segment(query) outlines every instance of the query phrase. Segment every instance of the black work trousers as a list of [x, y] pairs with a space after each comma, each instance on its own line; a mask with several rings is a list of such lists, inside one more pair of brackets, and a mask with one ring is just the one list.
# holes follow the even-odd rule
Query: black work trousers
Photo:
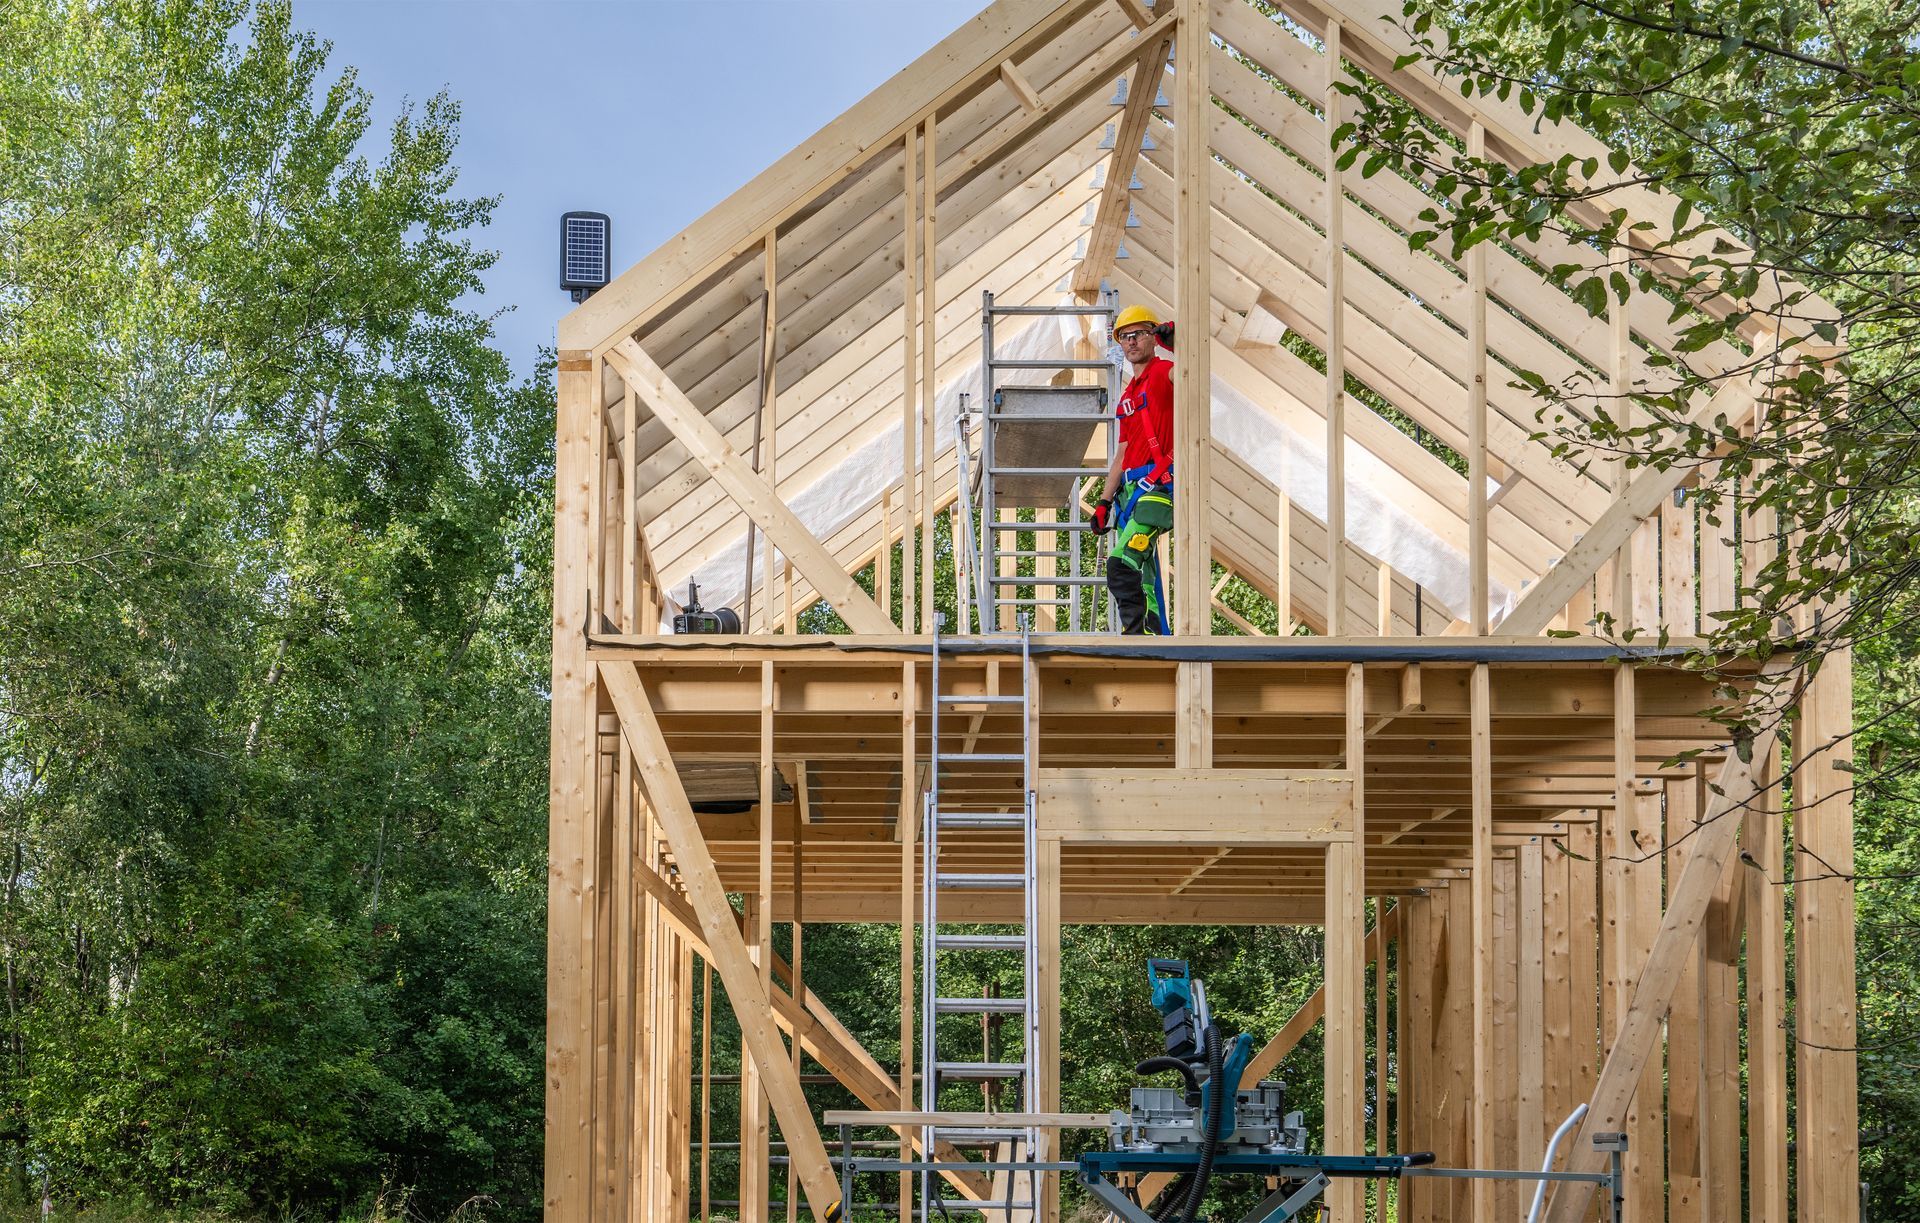
[[1110, 554], [1106, 564], [1107, 584], [1114, 600], [1123, 635], [1164, 635], [1166, 630], [1157, 609], [1149, 609], [1145, 588], [1147, 577], [1140, 568]]

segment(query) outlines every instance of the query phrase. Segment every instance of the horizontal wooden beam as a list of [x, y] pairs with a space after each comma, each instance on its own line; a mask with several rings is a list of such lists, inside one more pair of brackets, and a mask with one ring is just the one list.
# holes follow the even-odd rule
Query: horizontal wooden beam
[[1353, 839], [1353, 775], [1343, 770], [1284, 771], [1193, 768], [1159, 769], [1051, 769], [1039, 769], [1036, 787], [1036, 823], [1039, 837], [1075, 843], [1200, 843], [1208, 845], [1309, 845]]

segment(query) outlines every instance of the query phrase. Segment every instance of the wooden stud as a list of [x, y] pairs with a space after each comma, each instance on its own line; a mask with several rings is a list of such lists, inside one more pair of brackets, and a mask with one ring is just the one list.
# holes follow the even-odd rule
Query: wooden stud
[[1175, 366], [1175, 432], [1174, 629], [1181, 635], [1206, 636], [1211, 628], [1210, 602], [1205, 598], [1211, 562], [1211, 345], [1204, 339], [1211, 301], [1209, 170], [1212, 164], [1208, 140], [1210, 101], [1208, 85], [1208, 5], [1206, 0], [1178, 0], [1179, 26], [1176, 48], [1176, 99], [1177, 215], [1175, 316], [1202, 339], [1182, 345]]
[[919, 417], [918, 380], [920, 364], [917, 358], [920, 261], [917, 254], [918, 235], [916, 190], [918, 170], [917, 129], [909, 129], [904, 136], [904, 194], [903, 299], [904, 345], [902, 361], [903, 386], [901, 398], [902, 430], [902, 471], [901, 480], [903, 515], [901, 575], [902, 593], [901, 627], [910, 628], [914, 625], [919, 583], [917, 564], [916, 517], [919, 503], [917, 466], [920, 452], [916, 440]]
[[[1741, 931], [1744, 924], [1744, 877], [1749, 870], [1736, 860], [1724, 868], [1710, 904], [1700, 958], [1699, 1011], [1703, 1018], [1699, 1092], [1701, 1197], [1700, 1216], [1706, 1223], [1739, 1223], [1742, 1210], [1741, 1139], [1742, 1081], [1740, 981]], [[1695, 768], [1692, 807], [1698, 811], [1707, 799], [1704, 768]], [[1742, 845], [1751, 846], [1742, 830]]]
[[1752, 1223], [1788, 1223], [1788, 1082], [1787, 1077], [1784, 822], [1780, 797], [1781, 751], [1775, 746], [1754, 752], [1758, 766], [1757, 795], [1744, 814], [1743, 847], [1752, 864], [1744, 879], [1749, 926], [1745, 988], [1748, 1042], [1748, 1216]]
[[1292, 509], [1290, 499], [1283, 489], [1278, 495], [1276, 518], [1277, 526], [1275, 596], [1276, 612], [1276, 633], [1281, 636], [1291, 636], [1293, 627], [1293, 596], [1292, 592], [1293, 560]]
[[[1365, 679], [1363, 666], [1357, 663], [1347, 666], [1344, 761], [1355, 791], [1355, 840], [1330, 844], [1326, 853], [1326, 979], [1327, 1001], [1325, 1055], [1326, 1113], [1324, 1124], [1328, 1150], [1362, 1152], [1366, 1138], [1364, 1117], [1366, 1054], [1365, 1040], [1364, 897], [1364, 796], [1362, 789], [1365, 767]], [[1363, 1186], [1359, 1181], [1341, 1180], [1329, 1190], [1328, 1201], [1336, 1217], [1360, 1218], [1364, 1202]]]
[[[1545, 1120], [1545, 914], [1544, 903], [1545, 869], [1543, 847], [1536, 837], [1517, 850], [1517, 982], [1516, 1005], [1518, 1168], [1540, 1168], [1547, 1136]], [[1531, 1197], [1522, 1185], [1522, 1200]]]
[[[803, 817], [795, 822], [791, 850], [791, 866], [790, 883], [792, 911], [789, 935], [790, 992], [797, 1000], [807, 997], [804, 982], [804, 924], [805, 830], [807, 820]], [[787, 1168], [787, 1183], [786, 1190], [788, 1223], [798, 1223], [797, 1175], [794, 1166], [790, 1161]], [[791, 1042], [791, 1063], [796, 1080], [800, 1079], [802, 1068], [802, 1044], [797, 1036]], [[802, 794], [807, 783], [804, 766], [796, 766], [795, 786]]]
[[[1494, 981], [1490, 959], [1493, 940], [1493, 876], [1491, 696], [1489, 668], [1484, 663], [1472, 669], [1471, 714], [1472, 865], [1469, 883], [1471, 890], [1471, 996], [1472, 1034], [1471, 1148], [1474, 1167], [1495, 1166], [1496, 1101], [1493, 1088], [1495, 1051], [1493, 1040]], [[1470, 1189], [1475, 1219], [1494, 1218], [1496, 1187], [1492, 1181], [1474, 1180]]]
[[699, 1184], [699, 1210], [701, 1223], [711, 1223], [711, 1097], [712, 1077], [711, 1062], [713, 974], [711, 962], [702, 956], [702, 1013], [700, 1113], [701, 1146]]
[[1344, 193], [1339, 189], [1338, 146], [1334, 138], [1343, 110], [1336, 84], [1342, 79], [1342, 27], [1336, 20], [1326, 25], [1322, 100], [1324, 135], [1322, 170], [1325, 184], [1324, 262], [1321, 280], [1326, 292], [1324, 333], [1325, 386], [1323, 415], [1326, 421], [1326, 509], [1328, 577], [1325, 619], [1330, 636], [1346, 633], [1345, 587], [1347, 562], [1345, 451], [1346, 447], [1345, 340], [1346, 302], [1345, 296]]
[[1795, 890], [1797, 1070], [1796, 1135], [1798, 1218], [1854, 1223], [1859, 1217], [1859, 1155], [1853, 871], [1854, 857], [1851, 749], [1853, 682], [1851, 648], [1841, 647], [1828, 650], [1806, 687], [1795, 745]]
[[[1037, 893], [1038, 923], [1035, 939], [1037, 960], [1035, 976], [1038, 987], [1039, 1036], [1032, 1104], [1041, 1112], [1058, 1112], [1060, 1103], [1060, 1026], [1059, 1011], [1061, 992], [1061, 841], [1046, 837], [1037, 842], [1034, 885]], [[1043, 1178], [1039, 1223], [1060, 1223], [1059, 1178], [1048, 1176]], [[1053, 1159], [1058, 1136], [1044, 1130], [1039, 1136], [1038, 1159]]]
[[546, 1089], [545, 1210], [556, 1219], [585, 1219], [589, 1216], [592, 1148], [590, 1086], [592, 999], [591, 961], [584, 958], [596, 905], [594, 863], [597, 781], [597, 674], [585, 655], [590, 576], [597, 547], [592, 529], [595, 435], [601, 428], [597, 406], [599, 363], [586, 360], [557, 374], [556, 501], [552, 647], [550, 785]]
[[[1683, 964], [1674, 992], [1667, 1027], [1666, 1105], [1667, 1223], [1700, 1223], [1704, 1188], [1701, 1163], [1703, 1113], [1700, 1108], [1703, 1087], [1701, 1077], [1703, 1012], [1701, 1008], [1702, 970], [1707, 941], [1704, 937], [1696, 954]], [[1677, 880], [1691, 851], [1692, 833], [1697, 829], [1699, 782], [1694, 776], [1663, 782], [1666, 872], [1670, 883]], [[1663, 584], [1669, 566], [1662, 565]]]
[[935, 612], [935, 493], [934, 489], [937, 382], [936, 376], [937, 318], [937, 204], [938, 166], [936, 113], [927, 115], [923, 130], [923, 206], [921, 216], [924, 233], [920, 247], [923, 263], [919, 286], [923, 296], [920, 315], [923, 332], [919, 348], [922, 364], [920, 383], [921, 417], [919, 424], [921, 447], [920, 498], [919, 502], [921, 575], [920, 604], [920, 632], [931, 633]]
[[[900, 785], [896, 824], [900, 853], [900, 1059], [897, 1077], [899, 1108], [908, 1111], [916, 1105], [913, 1097], [916, 1029], [914, 1007], [916, 987], [915, 930], [918, 900], [916, 846], [921, 807], [916, 754], [917, 718], [916, 669], [912, 662], [901, 663], [901, 734], [899, 768]], [[915, 1176], [903, 1171], [899, 1183], [899, 1219], [910, 1219]], [[900, 1158], [904, 1163], [910, 1159], [913, 1148], [909, 1132], [902, 1131]]]
[[[770, 230], [765, 241], [763, 263], [765, 305], [760, 364], [761, 374], [759, 400], [762, 417], [761, 446], [758, 461], [769, 485], [777, 494], [778, 400], [777, 357], [778, 300], [777, 291], [777, 233]], [[763, 602], [765, 606], [763, 631], [770, 635], [774, 630], [774, 573], [775, 547], [770, 535], [764, 541], [762, 575]], [[748, 541], [751, 554], [753, 529], [750, 523]], [[791, 602], [791, 585], [787, 594]]]
[[[1469, 553], [1469, 620], [1472, 633], [1482, 636], [1488, 632], [1488, 552], [1487, 529], [1489, 511], [1487, 483], [1487, 241], [1475, 244], [1467, 253], [1468, 321], [1469, 396], [1468, 461]], [[1475, 160], [1486, 158], [1485, 128], [1476, 122], [1468, 129], [1467, 156]]]
[[1376, 606], [1375, 631], [1382, 637], [1393, 635], [1393, 613], [1394, 571], [1386, 561], [1379, 561], [1376, 567]]

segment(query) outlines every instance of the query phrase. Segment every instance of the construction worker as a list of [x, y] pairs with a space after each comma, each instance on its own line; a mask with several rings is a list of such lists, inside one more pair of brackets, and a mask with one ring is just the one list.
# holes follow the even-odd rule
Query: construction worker
[[1120, 439], [1092, 518], [1095, 533], [1115, 532], [1106, 566], [1107, 583], [1117, 609], [1124, 635], [1167, 634], [1167, 605], [1156, 548], [1157, 539], [1172, 528], [1173, 395], [1172, 362], [1158, 355], [1160, 344], [1172, 348], [1172, 324], [1162, 324], [1150, 309], [1135, 304], [1119, 312], [1113, 330], [1133, 371], [1116, 407]]

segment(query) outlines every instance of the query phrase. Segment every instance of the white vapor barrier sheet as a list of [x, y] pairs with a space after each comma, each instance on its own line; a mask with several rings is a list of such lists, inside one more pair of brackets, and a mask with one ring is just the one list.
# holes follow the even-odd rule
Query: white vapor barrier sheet
[[[1468, 559], [1377, 490], [1388, 466], [1351, 438], [1347, 445], [1347, 527], [1350, 543], [1427, 589], [1446, 608], [1463, 610], [1468, 604]], [[1214, 438], [1279, 487], [1303, 511], [1324, 522], [1326, 510], [1326, 460], [1324, 446], [1303, 437], [1234, 388], [1216, 377], [1212, 383]], [[824, 477], [788, 499], [789, 508], [817, 539], [828, 539], [868, 509], [900, 475], [901, 431], [897, 418]], [[669, 588], [660, 630], [668, 633], [690, 577], [698, 583], [703, 607], [739, 606], [745, 594], [748, 538], [744, 529], [690, 573], [679, 567], [665, 575]], [[997, 356], [1003, 360], [1069, 360], [1080, 331], [1078, 317], [1040, 318], [999, 342]], [[960, 395], [967, 394], [971, 408], [978, 412], [982, 369], [977, 361], [941, 387], [935, 402], [935, 452], [942, 455], [953, 447]], [[996, 380], [1000, 385], [1041, 385], [1051, 377], [1048, 370], [1004, 370]], [[1515, 604], [1515, 593], [1489, 580], [1490, 616], [1496, 620]], [[753, 562], [757, 575], [763, 545], [756, 532]], [[1017, 316], [1002, 328], [1003, 335], [1020, 321]]]

